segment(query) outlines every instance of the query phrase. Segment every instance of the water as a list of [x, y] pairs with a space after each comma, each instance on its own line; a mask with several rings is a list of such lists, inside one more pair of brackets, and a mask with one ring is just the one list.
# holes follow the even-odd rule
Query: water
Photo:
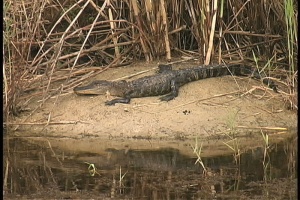
[[[179, 149], [167, 148], [143, 150], [109, 148], [102, 154], [93, 153], [88, 151], [68, 151], [52, 148], [49, 142], [44, 143], [22, 138], [4, 138], [4, 165], [3, 172], [5, 188], [4, 192], [6, 199], [22, 198], [37, 199], [297, 199], [297, 138], [295, 135], [279, 143], [270, 145], [268, 149], [261, 147], [254, 148], [238, 156], [230, 155], [224, 155], [201, 158], [204, 168], [198, 163], [194, 164], [198, 157], [181, 154]], [[98, 145], [102, 145], [100, 140]]]

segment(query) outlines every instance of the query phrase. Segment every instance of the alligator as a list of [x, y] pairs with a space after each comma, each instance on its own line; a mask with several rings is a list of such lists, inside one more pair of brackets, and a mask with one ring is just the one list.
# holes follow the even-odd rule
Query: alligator
[[199, 66], [190, 68], [175, 70], [174, 71], [170, 65], [158, 65], [158, 73], [153, 75], [147, 76], [131, 81], [124, 81], [126, 80], [117, 81], [97, 80], [85, 86], [74, 87], [74, 92], [78, 95], [103, 95], [108, 94], [114, 96], [121, 97], [105, 102], [106, 105], [114, 105], [118, 103], [130, 104], [131, 98], [137, 98], [141, 97], [165, 95], [159, 98], [162, 101], [169, 101], [178, 96], [179, 90], [180, 87], [190, 82], [202, 79], [227, 75], [244, 76], [249, 76], [255, 79], [260, 79], [277, 93], [277, 85], [263, 73], [259, 73], [257, 69], [253, 70], [250, 66], [246, 66], [241, 64], [232, 64], [228, 65], [215, 65]]

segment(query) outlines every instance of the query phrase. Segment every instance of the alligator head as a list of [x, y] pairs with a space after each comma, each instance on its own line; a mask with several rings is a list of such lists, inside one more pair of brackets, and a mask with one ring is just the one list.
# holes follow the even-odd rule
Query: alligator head
[[120, 94], [120, 89], [128, 82], [124, 81], [117, 81], [115, 82], [103, 80], [97, 80], [85, 86], [81, 86], [77, 87], [74, 88], [74, 92], [78, 95], [104, 95], [108, 93], [108, 92], [113, 96], [119, 96]]

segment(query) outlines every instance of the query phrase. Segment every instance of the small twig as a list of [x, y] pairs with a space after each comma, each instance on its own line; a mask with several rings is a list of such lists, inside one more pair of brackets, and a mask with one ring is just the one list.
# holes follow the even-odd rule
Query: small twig
[[[143, 74], [154, 70], [158, 69], [158, 67], [153, 67], [153, 68], [146, 70], [142, 71], [132, 74], [118, 78], [113, 80], [113, 81], [117, 81], [125, 79], [131, 78], [135, 76]], [[184, 59], [168, 63], [169, 64], [171, 65], [172, 64], [184, 62], [189, 60], [196, 59], [193, 57], [185, 59]]]
[[201, 99], [196, 100], [189, 102], [179, 105], [167, 110], [161, 111], [159, 112], [164, 112], [176, 109], [177, 108], [191, 104], [197, 102], [197, 103], [203, 101], [216, 98], [220, 97], [234, 94], [241, 93], [241, 92], [239, 89], [238, 91], [234, 91], [234, 92], [227, 93], [216, 95], [209, 97]]
[[230, 34], [245, 35], [250, 36], [261, 37], [276, 38], [282, 38], [283, 36], [276, 34], [278, 35], [266, 34], [262, 34], [252, 33], [248, 31], [233, 31], [227, 30], [222, 33], [226, 34]]
[[[36, 110], [37, 112], [37, 109], [41, 107], [43, 103], [41, 103], [40, 105], [39, 103], [39, 107], [38, 105], [28, 116], [26, 116], [22, 123], [18, 124], [14, 124], [17, 125], [14, 129], [15, 132], [19, 127], [20, 124], [25, 123], [26, 120], [30, 118], [33, 114], [33, 112], [34, 114]], [[46, 98], [50, 98], [50, 96], [49, 96]], [[8, 125], [11, 123], [6, 124]]]
[[172, 62], [168, 63], [168, 64], [172, 65], [170, 64], [175, 64], [187, 61], [197, 59], [194, 57], [187, 57], [189, 58], [184, 58], [184, 59]]
[[6, 166], [4, 180], [3, 187], [3, 191], [6, 192], [7, 190], [7, 184], [8, 180], [7, 182], [8, 179], [9, 165], [10, 164], [7, 156], [6, 159]]
[[[196, 100], [182, 104], [174, 107], [170, 109], [165, 110], [157, 112], [146, 112], [149, 113], [154, 114], [168, 111], [173, 110], [180, 107], [191, 104], [197, 102], [197, 103], [203, 101], [216, 98], [219, 97], [235, 94], [240, 93], [242, 92], [239, 90], [237, 91], [231, 92], [229, 93], [221, 94], [205, 98]], [[141, 106], [134, 106], [134, 108], [139, 107]], [[158, 104], [160, 103], [156, 103], [154, 104]], [[143, 111], [141, 112], [145, 112], [147, 111]]]
[[51, 151], [52, 151], [52, 154], [61, 165], [62, 166], [63, 166], [62, 162], [61, 162], [56, 154], [53, 149], [49, 140], [47, 140], [49, 146]]
[[48, 122], [23, 122], [17, 123], [19, 122], [13, 123], [3, 123], [6, 125], [51, 125], [70, 124], [85, 123], [89, 124], [89, 122], [81, 121], [62, 121], [54, 122], [50, 122], [46, 121]]
[[240, 126], [236, 126], [237, 128], [250, 129], [256, 129], [271, 130], [286, 131], [289, 129], [282, 127], [254, 127]]
[[117, 81], [125, 79], [128, 79], [138, 75], [146, 73], [157, 69], [159, 68], [156, 67], [146, 70], [141, 71], [136, 73], [121, 77], [113, 80], [113, 81]]
[[169, 35], [179, 32], [183, 30], [186, 30], [186, 25], [183, 25], [178, 28], [173, 30], [168, 33]]

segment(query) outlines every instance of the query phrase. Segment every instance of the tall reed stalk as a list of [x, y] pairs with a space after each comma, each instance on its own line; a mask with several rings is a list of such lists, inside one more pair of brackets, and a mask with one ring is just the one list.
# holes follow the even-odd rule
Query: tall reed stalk
[[[286, 28], [287, 36], [288, 56], [289, 67], [288, 74], [288, 83], [289, 93], [294, 97], [297, 89], [296, 87], [297, 71], [296, 67], [297, 65], [296, 61], [297, 55], [298, 46], [297, 43], [297, 28], [298, 26], [296, 17], [298, 13], [295, 13], [294, 3], [293, 0], [285, 0], [284, 3], [285, 16]], [[293, 105], [294, 101], [291, 101], [291, 107], [297, 106], [298, 105]]]

